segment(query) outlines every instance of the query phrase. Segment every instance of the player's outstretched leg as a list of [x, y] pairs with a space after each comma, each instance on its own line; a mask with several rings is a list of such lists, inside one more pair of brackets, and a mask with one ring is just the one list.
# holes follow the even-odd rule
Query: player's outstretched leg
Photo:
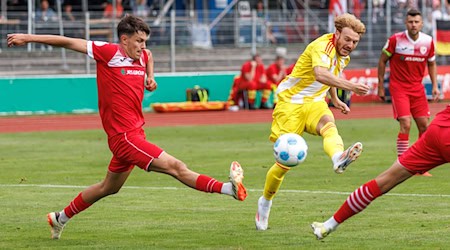
[[237, 200], [238, 200], [242, 201], [246, 199], [247, 195], [247, 191], [242, 182], [244, 178], [244, 172], [242, 168], [238, 162], [236, 161], [235, 161], [231, 163], [230, 170], [230, 174], [229, 179], [232, 185], [232, 196]]
[[333, 156], [333, 168], [335, 172], [339, 174], [344, 172], [349, 164], [350, 164], [356, 160], [360, 155], [362, 153], [363, 147], [362, 143], [358, 142], [356, 142], [343, 152], [339, 155], [335, 156]]
[[48, 214], [47, 215], [47, 219], [49, 224], [51, 228], [51, 238], [54, 239], [59, 239], [64, 228], [65, 224], [60, 223], [58, 219], [59, 219], [59, 212], [52, 212]]
[[270, 213], [270, 211], [272, 204], [272, 200], [267, 200], [262, 196], [261, 196], [258, 201], [258, 208], [257, 212], [255, 216], [255, 225], [257, 230], [267, 230], [268, 226], [268, 222]]

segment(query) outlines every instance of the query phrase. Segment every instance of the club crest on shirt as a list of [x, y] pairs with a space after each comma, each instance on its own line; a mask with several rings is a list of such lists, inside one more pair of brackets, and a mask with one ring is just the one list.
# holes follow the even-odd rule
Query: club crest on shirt
[[422, 55], [425, 55], [427, 51], [427, 47], [423, 46], [421, 46], [419, 50]]

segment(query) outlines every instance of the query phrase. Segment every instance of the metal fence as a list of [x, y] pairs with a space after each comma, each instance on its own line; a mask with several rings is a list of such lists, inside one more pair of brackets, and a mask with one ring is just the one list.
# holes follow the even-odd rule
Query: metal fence
[[[324, 33], [329, 32], [329, 21], [328, 10], [312, 9], [279, 10], [267, 11], [260, 13], [253, 11], [242, 12], [235, 8], [225, 12], [183, 11], [170, 11], [166, 13], [155, 13], [144, 18], [151, 28], [152, 34], [148, 42], [149, 47], [158, 51], [160, 57], [168, 63], [165, 71], [177, 72], [177, 61], [196, 53], [225, 49], [236, 52], [227, 52], [210, 59], [210, 61], [234, 57], [242, 58], [242, 51], [254, 52], [281, 46], [289, 48], [294, 46], [299, 52], [311, 41]], [[6, 34], [11, 33], [58, 34], [92, 40], [103, 40], [111, 42], [118, 42], [115, 28], [120, 19], [103, 18], [101, 13], [74, 13], [75, 21], [67, 21], [59, 10], [56, 18], [44, 19], [39, 19], [36, 12], [16, 12], [8, 13], [8, 19], [0, 19], [0, 50], [5, 58], [35, 58], [26, 55], [38, 52], [42, 60], [53, 61], [66, 67], [72, 63], [84, 69], [82, 73], [92, 73], [95, 69], [87, 59], [71, 54], [65, 55], [67, 51], [30, 43], [27, 47], [6, 49]], [[366, 24], [367, 32], [360, 43], [352, 58], [359, 59], [361, 64], [371, 64], [376, 65], [380, 51], [386, 40], [392, 33], [405, 29], [402, 19], [398, 20], [392, 12], [399, 12], [403, 15], [405, 10], [396, 10], [386, 9], [383, 15], [377, 13], [375, 17], [372, 8], [367, 8], [360, 13], [361, 20]], [[432, 34], [432, 20], [429, 14], [431, 10], [424, 8], [424, 32]], [[4, 75], [14, 69], [0, 64]], [[236, 64], [230, 59], [230, 70]], [[59, 63], [55, 58], [60, 54]], [[294, 57], [299, 56], [296, 52]]]

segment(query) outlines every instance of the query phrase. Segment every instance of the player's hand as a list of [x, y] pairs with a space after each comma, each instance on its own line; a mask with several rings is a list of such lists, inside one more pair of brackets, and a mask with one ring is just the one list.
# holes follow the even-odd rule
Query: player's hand
[[348, 114], [350, 112], [350, 108], [343, 102], [339, 99], [333, 99], [331, 100], [334, 107], [340, 110], [344, 114]]
[[251, 61], [251, 65], [252, 67], [256, 67], [257, 66], [257, 62], [255, 61]]
[[7, 37], [7, 43], [8, 47], [18, 46], [22, 46], [28, 43], [27, 38], [28, 35], [26, 34], [21, 34], [18, 33], [14, 34], [8, 34]]
[[379, 97], [382, 101], [386, 101], [385, 91], [384, 82], [379, 81], [378, 84], [378, 93], [377, 93]]
[[369, 86], [365, 85], [367, 84], [361, 83], [354, 83], [352, 91], [357, 94], [360, 95], [365, 95], [367, 94], [369, 90]]
[[145, 85], [145, 88], [149, 91], [153, 91], [157, 88], [157, 84], [154, 78], [147, 78]]
[[437, 101], [439, 100], [440, 92], [438, 88], [433, 88], [432, 93], [433, 101]]
[[378, 90], [378, 95], [381, 100], [384, 101], [386, 100], [385, 95], [385, 91], [384, 87], [379, 87]]

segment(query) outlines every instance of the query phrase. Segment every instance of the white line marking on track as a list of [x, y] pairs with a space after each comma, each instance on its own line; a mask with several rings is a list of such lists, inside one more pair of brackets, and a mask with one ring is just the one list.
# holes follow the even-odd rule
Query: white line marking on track
[[[0, 184], [0, 188], [19, 188], [24, 187], [24, 188], [28, 187], [41, 188], [72, 188], [83, 189], [89, 186], [73, 185], [68, 185], [46, 184]], [[352, 193], [348, 192], [330, 191], [322, 190], [280, 190], [281, 193], [297, 193], [320, 194], [327, 194], [344, 195], [348, 195]], [[388, 193], [387, 196], [392, 196], [415, 197], [435, 197], [450, 198], [450, 194], [421, 194], [399, 193]], [[123, 186], [122, 189], [136, 189], [159, 190], [189, 190], [189, 188], [181, 187], [158, 187], [136, 186]], [[262, 189], [247, 189], [248, 191], [255, 192], [262, 192]]]

